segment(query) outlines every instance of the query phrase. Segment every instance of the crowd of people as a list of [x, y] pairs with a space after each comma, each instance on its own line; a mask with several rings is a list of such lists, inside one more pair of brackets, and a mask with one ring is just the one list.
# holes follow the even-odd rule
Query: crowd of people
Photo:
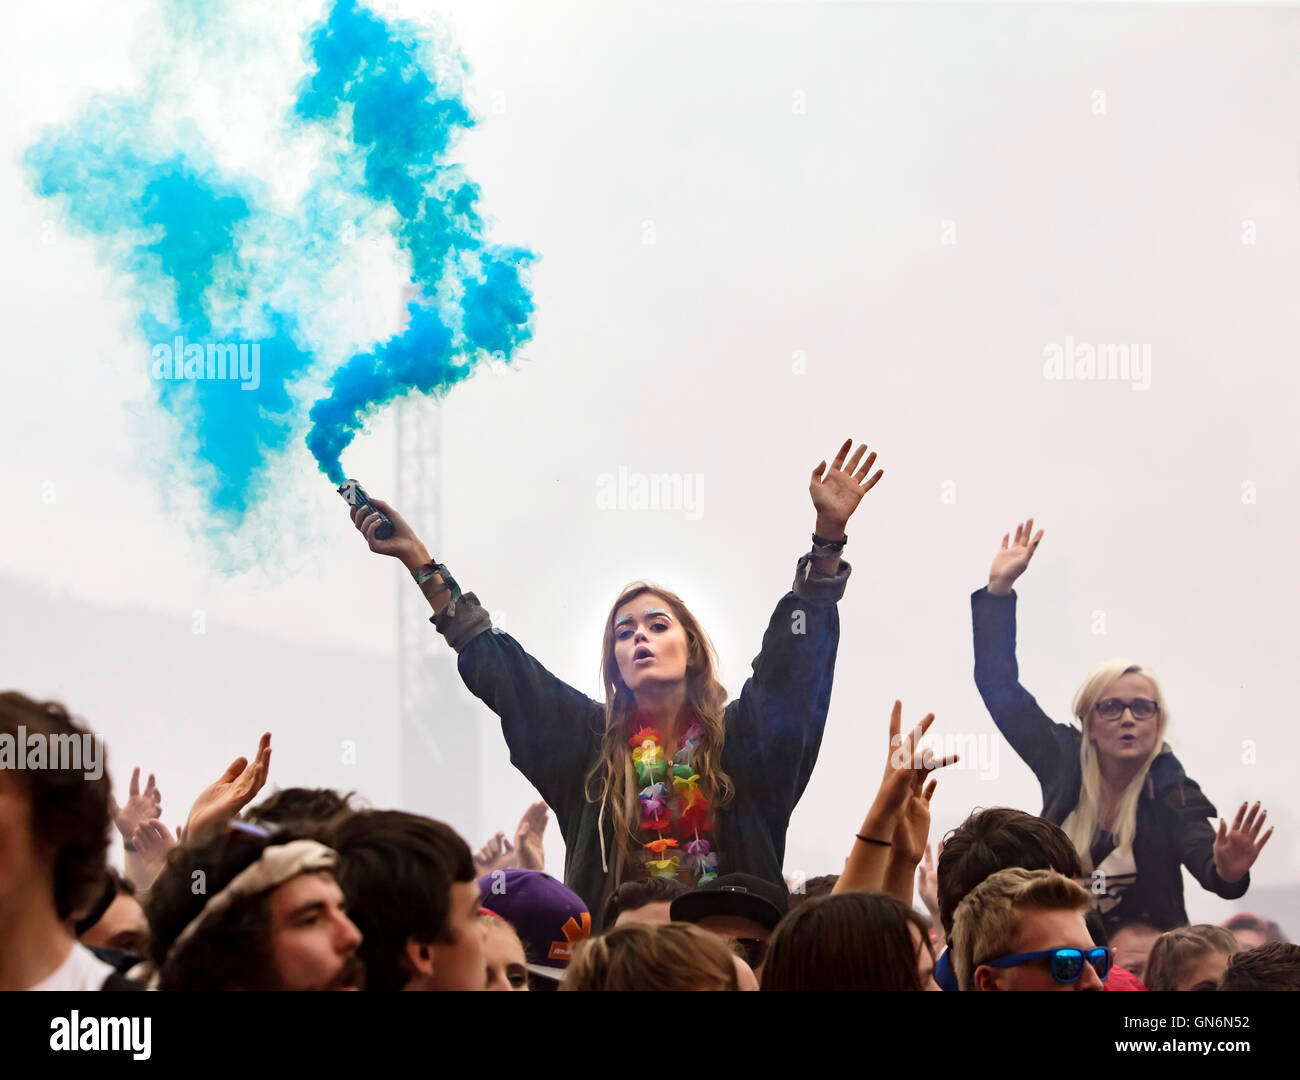
[[[1239, 899], [1270, 833], [1258, 803], [1222, 820], [1165, 742], [1170, 710], [1150, 669], [1124, 660], [1099, 665], [1074, 700], [1074, 724], [1054, 723], [1018, 681], [1014, 588], [1043, 540], [1030, 519], [1002, 540], [986, 585], [972, 596], [976, 684], [995, 723], [1042, 783], [1042, 812], [978, 807], [933, 850], [929, 808], [942, 769], [954, 762], [925, 748], [933, 714], [905, 730], [898, 701], [880, 732], [883, 777], [856, 834], [845, 824], [845, 859], [836, 873], [790, 883], [781, 875], [788, 821], [813, 773], [828, 712], [839, 633], [838, 609], [851, 569], [843, 557], [848, 519], [882, 475], [866, 447], [847, 442], [809, 481], [816, 517], [811, 550], [799, 559], [793, 586], [778, 602], [741, 695], [728, 702], [706, 632], [676, 593], [639, 581], [619, 594], [602, 628], [603, 704], [561, 681], [491, 622], [484, 607], [427, 550], [396, 509], [376, 499], [351, 513], [372, 551], [402, 560], [432, 607], [431, 621], [456, 652], [463, 681], [499, 717], [512, 759], [543, 798], [525, 811], [512, 839], [500, 831], [475, 852], [450, 825], [398, 809], [374, 809], [354, 793], [292, 787], [261, 797], [271, 772], [271, 735], [264, 735], [252, 759], [238, 758], [198, 797], [176, 834], [163, 823], [160, 785], [136, 767], [120, 805], [107, 772], [77, 769], [51, 751], [90, 732], [60, 704], [0, 693], [0, 989], [991, 990], [1300, 989], [1300, 952], [1274, 923], [1242, 912], [1221, 926], [1187, 925], [1181, 867], [1219, 897]], [[563, 881], [545, 872], [542, 837], [553, 813], [566, 845]], [[122, 872], [108, 865], [111, 837], [122, 843]]]

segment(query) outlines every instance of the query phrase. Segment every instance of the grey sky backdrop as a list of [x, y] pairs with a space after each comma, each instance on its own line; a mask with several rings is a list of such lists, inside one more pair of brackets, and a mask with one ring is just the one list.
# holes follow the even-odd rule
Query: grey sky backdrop
[[[893, 698], [911, 721], [934, 710], [937, 732], [977, 738], [986, 766], [944, 773], [934, 805], [936, 838], [978, 804], [1040, 809], [1037, 783], [997, 734], [972, 684], [969, 603], [1004, 531], [1031, 513], [1048, 533], [1019, 593], [1021, 678], [1051, 715], [1065, 720], [1073, 691], [1098, 660], [1125, 655], [1154, 667], [1172, 707], [1170, 742], [1221, 811], [1261, 798], [1277, 828], [1242, 907], [1257, 909], [1300, 881], [1300, 824], [1290, 680], [1295, 668], [1297, 484], [1293, 458], [1300, 268], [1300, 13], [1289, 7], [884, 5], [790, 3], [471, 3], [432, 5], [471, 69], [465, 92], [481, 123], [460, 145], [499, 240], [535, 249], [536, 335], [517, 371], [479, 372], [444, 406], [441, 559], [551, 671], [596, 695], [601, 620], [620, 585], [643, 576], [679, 591], [714, 637], [728, 689], [737, 694], [813, 524], [807, 474], [848, 435], [877, 447], [886, 476], [852, 519], [835, 691], [820, 762], [790, 827], [787, 872], [836, 871], [879, 779]], [[63, 699], [106, 734], [119, 791], [136, 761], [157, 772], [169, 821], [264, 729], [275, 732], [272, 783], [355, 787], [378, 806], [399, 802], [395, 665], [397, 565], [368, 555], [300, 440], [278, 468], [280, 498], [247, 537], [263, 551], [258, 570], [221, 574], [177, 491], [160, 491], [159, 458], [177, 451], [151, 405], [146, 352], [123, 287], [29, 190], [17, 158], [45, 124], [67, 121], [91, 91], [128, 90], [150, 50], [146, 3], [53, 3], [14, 11], [0, 49], [0, 206], [8, 347], [0, 371], [0, 458], [9, 491], [0, 557], [0, 683]], [[261, 104], [286, 95], [302, 73], [297, 36], [321, 5], [248, 5], [249, 62], [237, 72], [195, 74], [193, 112], [232, 164], [258, 170]], [[492, 714], [461, 696], [446, 723], [478, 728], [479, 765], [448, 761], [403, 802], [442, 814], [477, 844], [491, 828], [511, 829], [533, 792], [512, 767]], [[1045, 379], [1044, 349], [1067, 341], [1148, 346], [1151, 386]], [[378, 248], [357, 252], [339, 318], [378, 338], [395, 329], [401, 277]], [[601, 507], [600, 477], [620, 471], [700, 477], [701, 512]], [[344, 457], [345, 469], [381, 497], [394, 490], [393, 418], [385, 413]], [[1188, 883], [1190, 916], [1219, 920], [1233, 908]], [[558, 874], [563, 849], [552, 825], [547, 851]], [[427, 19], [430, 4], [389, 8]]]

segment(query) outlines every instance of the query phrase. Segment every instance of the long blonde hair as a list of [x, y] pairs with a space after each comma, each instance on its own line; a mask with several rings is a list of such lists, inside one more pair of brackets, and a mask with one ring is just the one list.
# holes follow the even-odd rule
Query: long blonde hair
[[1113, 834], [1117, 849], [1131, 850], [1137, 831], [1137, 807], [1151, 764], [1160, 753], [1168, 748], [1164, 741], [1169, 715], [1159, 684], [1151, 670], [1123, 658], [1099, 664], [1089, 675], [1074, 697], [1073, 713], [1081, 723], [1083, 736], [1080, 749], [1082, 784], [1078, 802], [1069, 822], [1068, 835], [1087, 866], [1091, 864], [1091, 848], [1099, 833], [1102, 784], [1097, 752], [1091, 737], [1094, 707], [1114, 681], [1126, 674], [1140, 674], [1151, 682], [1158, 709], [1156, 735], [1152, 749], [1142, 767], [1122, 793], [1116, 813]]
[[[704, 732], [691, 764], [700, 778], [700, 788], [713, 805], [723, 805], [734, 796], [734, 784], [721, 765], [727, 692], [716, 676], [717, 661], [713, 646], [696, 619], [676, 593], [644, 582], [635, 582], [622, 589], [605, 622], [602, 649], [601, 676], [604, 687], [606, 721], [599, 758], [586, 778], [587, 801], [602, 803], [602, 814], [598, 824], [604, 854], [604, 809], [608, 807], [616, 848], [623, 862], [631, 862], [642, 844], [634, 831], [640, 819], [637, 807], [638, 784], [632, 758], [627, 720], [636, 709], [634, 696], [621, 677], [615, 655], [614, 621], [619, 609], [635, 597], [649, 592], [665, 600], [687, 636], [686, 698]], [[674, 748], [664, 747], [667, 758], [671, 758]]]

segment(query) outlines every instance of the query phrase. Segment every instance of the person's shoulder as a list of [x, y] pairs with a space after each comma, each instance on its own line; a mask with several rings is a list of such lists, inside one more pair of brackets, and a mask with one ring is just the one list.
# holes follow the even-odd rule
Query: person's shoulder
[[1175, 793], [1200, 792], [1199, 785], [1187, 775], [1185, 768], [1166, 743], [1161, 751], [1153, 760], [1148, 770], [1148, 789], [1146, 793], [1160, 799]]

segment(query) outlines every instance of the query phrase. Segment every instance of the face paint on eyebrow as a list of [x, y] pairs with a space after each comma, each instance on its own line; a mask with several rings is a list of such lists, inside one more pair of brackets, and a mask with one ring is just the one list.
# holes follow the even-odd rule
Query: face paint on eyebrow
[[617, 620], [615, 626], [616, 630], [620, 626], [625, 623], [634, 621], [632, 615], [628, 614]]
[[643, 614], [648, 618], [654, 615], [659, 615], [671, 619], [672, 617], [670, 613], [662, 609], [654, 608], [646, 610]]

